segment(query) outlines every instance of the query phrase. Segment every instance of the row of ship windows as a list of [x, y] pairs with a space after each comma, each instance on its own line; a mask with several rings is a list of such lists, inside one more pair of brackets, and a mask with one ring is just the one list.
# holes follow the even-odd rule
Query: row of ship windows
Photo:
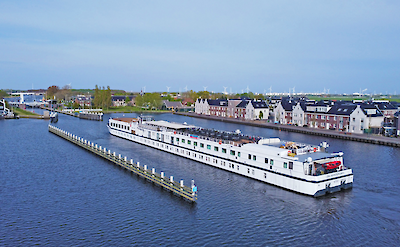
[[[283, 164], [283, 168], [286, 168], [293, 169], [293, 162], [284, 162]], [[272, 159], [265, 158], [265, 164], [270, 164], [270, 168], [271, 170], [274, 164], [274, 160]], [[257, 160], [256, 155], [254, 155], [248, 154], [248, 159], [252, 159], [255, 161]], [[230, 151], [231, 155], [235, 155], [235, 151], [232, 150]], [[222, 147], [222, 152], [226, 154], [226, 149]], [[204, 144], [200, 142], [200, 147], [204, 148]], [[214, 151], [218, 151], [219, 147], [214, 147]], [[213, 158], [213, 163], [217, 164], [217, 160]], [[229, 163], [230, 167], [234, 168], [234, 164]], [[207, 145], [207, 149], [211, 149], [211, 145]], [[190, 151], [186, 151], [186, 155], [190, 155]], [[206, 161], [210, 161], [210, 157], [206, 157]], [[225, 165], [225, 161], [221, 161], [221, 165]], [[203, 155], [199, 155], [199, 158], [203, 159]], [[188, 140], [188, 144], [192, 144], [190, 140]], [[183, 155], [184, 151], [182, 148], [181, 152]], [[185, 143], [185, 139], [182, 139], [182, 142]], [[194, 142], [194, 145], [197, 146], [197, 142]], [[196, 157], [196, 153], [193, 153], [194, 157]], [[240, 157], [240, 152], [238, 152], [238, 156]], [[237, 165], [237, 169], [239, 170], [239, 165]], [[128, 136], [125, 133], [124, 136]], [[178, 140], [179, 142], [179, 138], [175, 138]], [[161, 147], [163, 147], [163, 144], [161, 144]], [[153, 140], [153, 145], [155, 144]], [[178, 152], [178, 149], [175, 150]], [[157, 142], [157, 146], [159, 146], [158, 144]], [[168, 148], [167, 146], [166, 144], [166, 148]], [[254, 176], [254, 172], [253, 170], [253, 174]]]
[[112, 127], [116, 127], [116, 128], [128, 130], [128, 127], [130, 126], [126, 126], [124, 125], [111, 122], [110, 124]]
[[[274, 163], [274, 160], [272, 159], [265, 158], [265, 164], [270, 164], [270, 168], [271, 170]], [[248, 154], [248, 159], [251, 160], [257, 161], [257, 157], [256, 155]], [[235, 154], [236, 156], [236, 151], [232, 150], [230, 150], [230, 154], [234, 156]], [[293, 162], [289, 162], [289, 169], [293, 169]], [[288, 163], [284, 161], [283, 166], [284, 168], [288, 168]], [[224, 148], [221, 148], [222, 153], [226, 153], [228, 151]], [[215, 146], [214, 147], [214, 151], [219, 151], [219, 147]], [[206, 146], [202, 143], [200, 143], [200, 148], [204, 148]], [[194, 141], [193, 144], [194, 146], [198, 146], [198, 142]], [[186, 140], [182, 138], [181, 142], [185, 144]], [[187, 140], [187, 144], [191, 145], [191, 140]], [[211, 150], [211, 145], [207, 145], [207, 149]], [[241, 157], [241, 153], [239, 152], [237, 152], [237, 156], [240, 157]], [[176, 138], [177, 142], [179, 142], [179, 138]]]

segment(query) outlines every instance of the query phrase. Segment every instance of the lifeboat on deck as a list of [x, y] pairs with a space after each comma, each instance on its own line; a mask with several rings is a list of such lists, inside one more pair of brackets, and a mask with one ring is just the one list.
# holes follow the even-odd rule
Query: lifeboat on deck
[[324, 164], [325, 169], [329, 169], [327, 170], [338, 168], [341, 164], [341, 162], [339, 161], [334, 161], [330, 162]]

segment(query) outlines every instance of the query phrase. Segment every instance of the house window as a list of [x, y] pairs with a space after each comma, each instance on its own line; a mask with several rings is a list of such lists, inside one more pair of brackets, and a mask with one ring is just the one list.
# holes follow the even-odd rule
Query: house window
[[265, 163], [268, 164], [268, 158], [265, 158]]
[[325, 116], [323, 115], [322, 114], [321, 119], [325, 119]]
[[218, 147], [215, 146], [214, 149], [214, 151], [218, 151]]
[[211, 151], [211, 145], [207, 145], [207, 149], [210, 149]]
[[222, 148], [222, 153], [226, 153], [226, 149], [224, 148]]

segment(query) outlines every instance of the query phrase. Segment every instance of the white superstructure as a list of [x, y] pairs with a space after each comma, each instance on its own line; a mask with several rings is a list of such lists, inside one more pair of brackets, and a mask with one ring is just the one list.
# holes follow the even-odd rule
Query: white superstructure
[[246, 136], [238, 133], [224, 132], [200, 128], [195, 126], [141, 118], [110, 118], [108, 124], [109, 132], [113, 135], [194, 160], [210, 165], [300, 193], [317, 197], [323, 195], [352, 187], [353, 179], [353, 171], [343, 165], [343, 153], [329, 153], [325, 152], [328, 145], [324, 142], [317, 146], [282, 141], [278, 138], [263, 139], [259, 137]]

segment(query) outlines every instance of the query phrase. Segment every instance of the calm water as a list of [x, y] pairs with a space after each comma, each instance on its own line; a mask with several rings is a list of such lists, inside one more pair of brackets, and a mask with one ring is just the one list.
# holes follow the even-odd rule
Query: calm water
[[[345, 151], [345, 163], [353, 168], [355, 176], [352, 190], [316, 199], [291, 192], [183, 158], [111, 136], [107, 131], [106, 122], [91, 121], [60, 115], [57, 126], [140, 162], [179, 179], [184, 179], [187, 186], [193, 178], [199, 188], [199, 200], [194, 205], [188, 202], [48, 132], [47, 121], [25, 119], [0, 121], [0, 245], [12, 246], [43, 245], [87, 246], [92, 245], [119, 246], [138, 245], [143, 246], [156, 245], [179, 246], [216, 246], [222, 244], [233, 246], [272, 246], [276, 245], [309, 246], [399, 246], [400, 239], [400, 149], [395, 148], [298, 134], [165, 114], [159, 114], [156, 118], [223, 130], [241, 129], [243, 133], [264, 136], [277, 136], [283, 139], [317, 144], [326, 139], [331, 145], [330, 151]], [[109, 114], [104, 118], [120, 116], [123, 114]]]

